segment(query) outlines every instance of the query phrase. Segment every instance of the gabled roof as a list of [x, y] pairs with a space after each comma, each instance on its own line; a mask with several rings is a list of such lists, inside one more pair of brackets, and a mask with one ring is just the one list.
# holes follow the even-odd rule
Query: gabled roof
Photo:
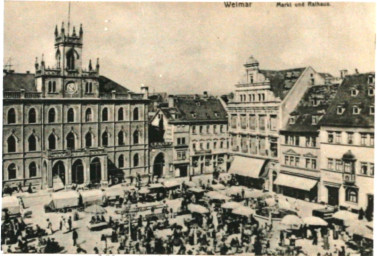
[[9, 73], [4, 76], [3, 77], [3, 91], [19, 91], [23, 89], [27, 92], [36, 92], [35, 82], [34, 78], [35, 78], [34, 74], [26, 73]]
[[293, 86], [302, 74], [306, 68], [296, 68], [294, 69], [282, 70], [278, 71], [272, 70], [260, 70], [260, 71], [264, 76], [270, 80], [270, 85], [275, 97], [277, 97], [283, 100]]
[[[376, 86], [373, 84], [369, 84], [368, 80], [370, 76], [375, 77], [374, 71], [369, 73], [358, 74], [346, 76], [341, 85], [325, 116], [321, 119], [320, 126], [330, 126], [353, 127], [364, 127], [369, 128], [374, 127], [374, 115], [369, 115], [369, 107], [374, 105], [374, 96], [368, 96], [368, 90], [370, 86]], [[353, 106], [358, 106], [361, 110], [360, 114], [353, 114], [352, 111]], [[345, 111], [341, 114], [337, 114], [337, 110], [338, 106], [342, 106]], [[351, 96], [351, 90], [357, 87], [358, 93], [356, 96]]]
[[[315, 116], [319, 119], [323, 117], [329, 107], [335, 96], [339, 87], [339, 84], [331, 84], [329, 85], [318, 85], [308, 88], [304, 95], [295, 109], [290, 115], [295, 117], [294, 123], [288, 123], [282, 131], [297, 132], [317, 132], [319, 128], [319, 123], [313, 124], [313, 116]], [[312, 103], [314, 101], [318, 102], [318, 105]]]
[[102, 93], [111, 93], [112, 90], [114, 90], [118, 93], [125, 93], [130, 92], [130, 90], [123, 86], [108, 78], [104, 76], [100, 76], [99, 79], [100, 86], [99, 87], [99, 92]]
[[164, 114], [169, 120], [169, 122], [203, 122], [218, 121], [227, 122], [227, 115], [226, 111], [221, 103], [219, 99], [210, 96], [206, 98], [202, 97], [174, 97], [174, 107], [161, 108], [161, 110]]

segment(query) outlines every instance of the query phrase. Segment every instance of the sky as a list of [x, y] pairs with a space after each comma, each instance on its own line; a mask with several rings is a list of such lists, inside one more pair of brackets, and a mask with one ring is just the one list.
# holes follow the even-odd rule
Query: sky
[[[82, 22], [84, 31], [83, 67], [87, 68], [90, 59], [100, 58], [100, 73], [138, 93], [142, 85], [149, 86], [151, 92], [186, 93], [201, 93], [207, 90], [210, 94], [217, 95], [232, 92], [244, 71], [243, 65], [251, 54], [259, 61], [261, 69], [284, 69], [309, 66], [320, 72], [328, 72], [334, 75], [339, 75], [339, 70], [347, 68], [351, 74], [356, 68], [361, 72], [374, 71], [376, 18], [375, 3], [331, 3], [331, 7], [278, 7], [273, 3], [253, 3], [250, 8], [225, 8], [223, 3], [175, 3], [71, 2], [70, 23], [78, 28]], [[68, 2], [5, 2], [4, 19], [4, 63], [10, 59], [16, 72], [34, 72], [35, 57], [41, 58], [44, 53], [46, 66], [54, 66], [54, 30], [56, 25], [60, 28], [63, 20], [67, 25], [68, 15]]]

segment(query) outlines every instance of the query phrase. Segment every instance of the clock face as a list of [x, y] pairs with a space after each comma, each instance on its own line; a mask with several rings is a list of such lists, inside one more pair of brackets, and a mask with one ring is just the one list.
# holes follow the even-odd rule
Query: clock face
[[76, 92], [77, 90], [77, 85], [73, 82], [71, 82], [66, 85], [66, 90], [67, 92], [72, 94]]

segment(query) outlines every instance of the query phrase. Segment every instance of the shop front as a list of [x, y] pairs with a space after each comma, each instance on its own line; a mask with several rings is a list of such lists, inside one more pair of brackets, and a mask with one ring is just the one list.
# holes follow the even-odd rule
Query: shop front
[[234, 159], [230, 166], [229, 173], [235, 176], [239, 184], [244, 186], [259, 189], [264, 189], [265, 177], [267, 176], [265, 173], [265, 160], [260, 159], [243, 157], [239, 156], [234, 156]]

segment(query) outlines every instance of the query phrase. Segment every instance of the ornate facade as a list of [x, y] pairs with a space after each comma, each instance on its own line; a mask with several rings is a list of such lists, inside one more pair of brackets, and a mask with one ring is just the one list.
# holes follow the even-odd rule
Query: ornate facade
[[142, 93], [134, 93], [113, 81], [99, 74], [100, 65], [98, 58], [95, 67], [89, 60], [88, 69], [84, 69], [82, 64], [83, 30], [81, 26], [77, 34], [74, 27], [72, 33], [65, 31], [64, 23], [60, 30], [55, 29], [55, 65], [49, 68], [42, 57], [40, 64], [36, 59], [35, 74], [7, 72], [4, 76], [3, 127], [3, 185], [21, 184], [26, 187], [31, 182], [36, 188], [49, 189], [69, 188], [74, 184], [100, 184], [104, 186], [134, 176], [138, 173], [148, 177], [148, 87], [142, 88]]

